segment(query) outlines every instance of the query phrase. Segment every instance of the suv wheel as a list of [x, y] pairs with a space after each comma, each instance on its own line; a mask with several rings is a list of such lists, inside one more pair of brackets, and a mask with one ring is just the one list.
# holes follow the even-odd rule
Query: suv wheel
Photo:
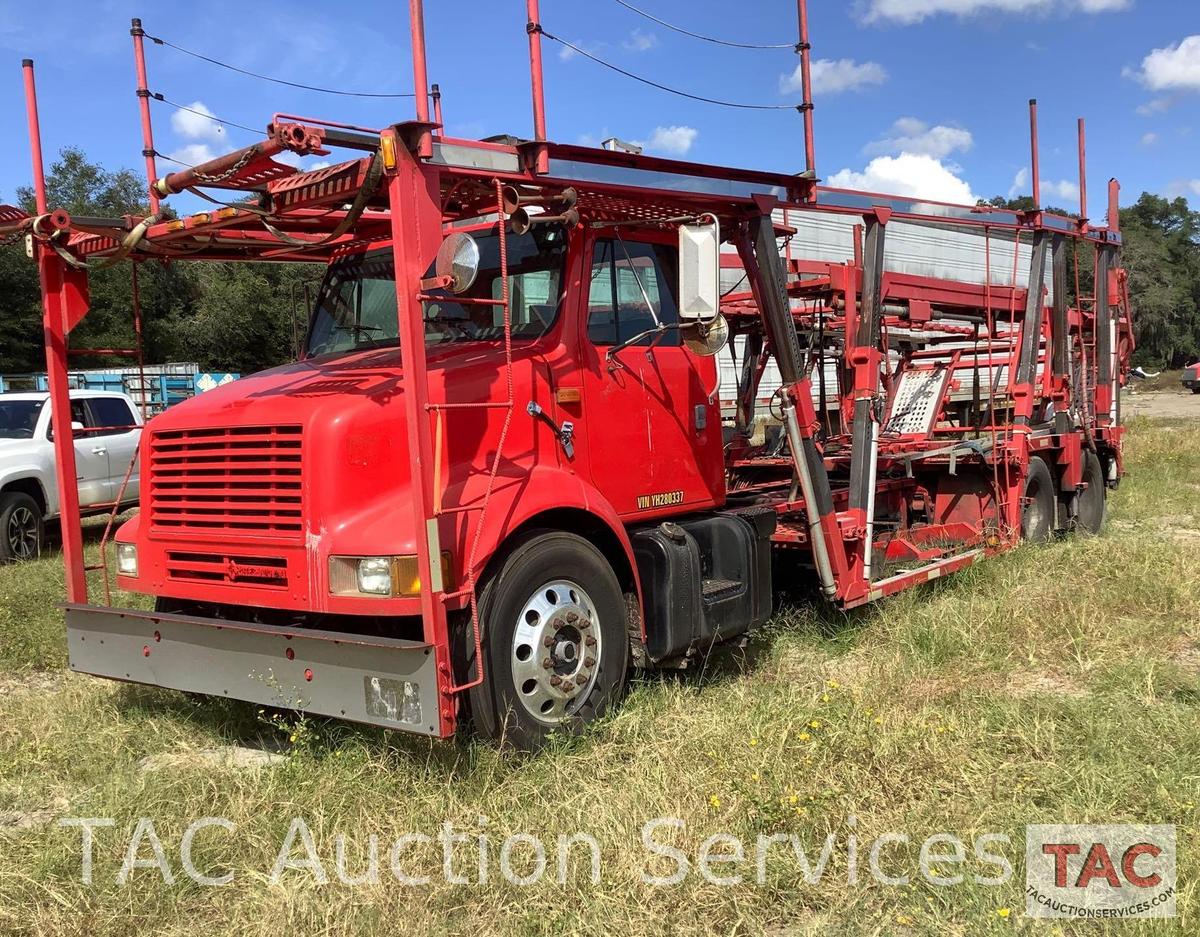
[[31, 496], [22, 492], [8, 492], [0, 496], [0, 562], [15, 562], [36, 559], [40, 555], [44, 541], [44, 526], [41, 508]]

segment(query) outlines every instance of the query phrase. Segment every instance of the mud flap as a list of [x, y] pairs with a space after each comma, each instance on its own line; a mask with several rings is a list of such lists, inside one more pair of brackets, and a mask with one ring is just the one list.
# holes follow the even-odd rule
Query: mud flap
[[432, 646], [421, 642], [307, 629], [289, 629], [185, 615], [71, 604], [65, 606], [70, 670], [81, 673], [284, 708], [427, 735], [439, 735], [437, 670]]

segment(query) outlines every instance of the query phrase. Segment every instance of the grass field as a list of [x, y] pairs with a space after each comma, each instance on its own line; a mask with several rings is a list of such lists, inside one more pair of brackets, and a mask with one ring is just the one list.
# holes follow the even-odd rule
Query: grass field
[[[1140, 420], [1131, 427], [1129, 477], [1113, 497], [1106, 535], [1025, 548], [933, 585], [848, 616], [789, 608], [742, 654], [723, 653], [696, 672], [636, 681], [624, 706], [586, 736], [527, 759], [510, 758], [476, 742], [437, 743], [320, 720], [283, 723], [246, 706], [65, 675], [58, 559], [0, 570], [0, 932], [63, 934], [585, 934], [933, 934], [1196, 933], [1199, 928], [1197, 837], [1200, 778], [1200, 423]], [[1023, 842], [1026, 823], [1175, 823], [1179, 842], [1179, 916], [1175, 921], [1077, 924], [1024, 918]], [[711, 868], [717, 875], [743, 874], [741, 884], [712, 885], [694, 869], [676, 885], [648, 885], [642, 872], [667, 876], [677, 864], [643, 848], [642, 825], [661, 816], [683, 821], [656, 834], [694, 859], [707, 836], [724, 831], [752, 846], [759, 834], [798, 833], [813, 861], [829, 833], [838, 844], [819, 882], [810, 884], [786, 847], [768, 851], [760, 879], [754, 860]], [[473, 879], [462, 886], [444, 880], [442, 846], [415, 842], [400, 856], [404, 874], [430, 876], [429, 885], [402, 885], [389, 870], [388, 846], [402, 833], [437, 834], [445, 821], [473, 838], [454, 852], [454, 870]], [[967, 842], [966, 883], [942, 888], [919, 877], [916, 844], [941, 831]], [[531, 833], [545, 844], [551, 869], [534, 885], [512, 885], [499, 872], [499, 844], [512, 833]], [[890, 845], [884, 853], [889, 874], [912, 876], [908, 885], [880, 885], [865, 874], [848, 884], [847, 837], [867, 843], [889, 830], [909, 834], [911, 845]], [[125, 885], [115, 882], [140, 817], [151, 818], [177, 882], [168, 887], [157, 869], [135, 868]], [[310, 869], [269, 875], [294, 817], [305, 820], [330, 881], [321, 886]], [[194, 836], [194, 865], [211, 876], [232, 870], [232, 883], [203, 887], [181, 873], [180, 843], [187, 824], [205, 815], [229, 818], [234, 829], [205, 828]], [[995, 875], [971, 853], [975, 836], [1007, 833], [1012, 843], [995, 847], [1017, 870], [1003, 886], [976, 884], [972, 873]], [[96, 830], [92, 885], [81, 884], [80, 830], [57, 826], [62, 816], [114, 818], [115, 827]], [[588, 833], [600, 844], [600, 883], [593, 884], [586, 850], [570, 852], [564, 883], [557, 880], [557, 836]], [[338, 835], [344, 836], [347, 874], [364, 874], [371, 833], [379, 837], [379, 883], [343, 884], [334, 870]], [[228, 746], [264, 747], [282, 753], [269, 765], [242, 768], [213, 757]], [[533, 846], [524, 842], [509, 857], [517, 875], [535, 872]], [[489, 881], [479, 884], [475, 855], [479, 835], [488, 837]]]

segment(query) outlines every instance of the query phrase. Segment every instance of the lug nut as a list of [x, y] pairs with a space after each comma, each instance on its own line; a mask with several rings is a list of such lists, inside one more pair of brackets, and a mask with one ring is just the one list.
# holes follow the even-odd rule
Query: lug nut
[[590, 620], [585, 618], [581, 618], [578, 623], [578, 628], [582, 630], [589, 628], [591, 624]]
[[595, 659], [592, 657], [587, 657], [584, 661], [584, 666], [589, 669], [595, 666]]
[[594, 636], [589, 635], [585, 637], [585, 645], [588, 647], [592, 647], [596, 645], [596, 640]]
[[572, 611], [567, 613], [566, 618], [567, 622], [573, 624], [579, 620], [579, 616], [576, 612]]
[[555, 674], [550, 677], [549, 681], [552, 686], [558, 686], [562, 683], [562, 679], [559, 675]]
[[542, 662], [542, 667], [547, 670], [551, 669], [553, 665], [550, 657], [545, 657]]
[[587, 680], [587, 676], [581, 673], [576, 676], [575, 681], [578, 685], [582, 686]]
[[550, 635], [546, 635], [543, 640], [544, 646], [548, 648], [554, 645], [554, 638]]

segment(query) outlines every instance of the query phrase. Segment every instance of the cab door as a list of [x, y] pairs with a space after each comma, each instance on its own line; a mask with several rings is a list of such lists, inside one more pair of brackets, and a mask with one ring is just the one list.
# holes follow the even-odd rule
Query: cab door
[[671, 233], [633, 238], [614, 235], [595, 237], [590, 246], [590, 264], [584, 264], [584, 299], [581, 357], [584, 364], [582, 427], [592, 482], [623, 517], [631, 518], [683, 513], [724, 503], [723, 450], [715, 359], [695, 355], [682, 343], [676, 302], [678, 249]]

